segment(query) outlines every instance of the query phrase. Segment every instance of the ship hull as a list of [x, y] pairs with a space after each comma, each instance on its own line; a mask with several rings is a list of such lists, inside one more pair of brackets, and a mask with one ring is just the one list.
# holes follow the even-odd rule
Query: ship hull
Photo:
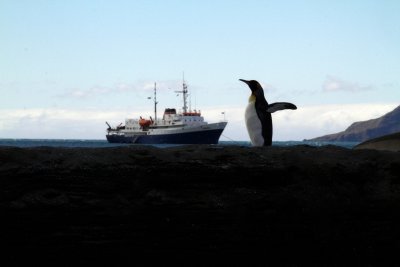
[[141, 135], [137, 135], [129, 136], [121, 134], [107, 134], [106, 137], [109, 143], [123, 143], [146, 144], [217, 144], [222, 133], [224, 129], [212, 129], [214, 130], [201, 131], [197, 131], [181, 133], [161, 134]]

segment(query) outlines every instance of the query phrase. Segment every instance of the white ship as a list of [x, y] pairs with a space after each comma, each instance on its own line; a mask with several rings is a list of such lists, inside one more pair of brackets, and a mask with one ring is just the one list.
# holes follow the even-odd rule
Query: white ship
[[127, 118], [124, 125], [120, 125], [113, 129], [106, 121], [108, 127], [106, 137], [109, 143], [124, 143], [147, 144], [217, 144], [221, 135], [228, 122], [224, 121], [213, 123], [209, 123], [205, 121], [200, 111], [193, 111], [188, 109], [187, 104], [187, 99], [188, 91], [186, 83], [183, 81], [183, 90], [177, 92], [183, 94], [183, 111], [178, 114], [175, 108], [166, 108], [161, 119], [157, 119], [157, 109], [156, 88], [156, 83], [154, 89], [154, 118], [145, 119], [141, 117], [139, 119]]

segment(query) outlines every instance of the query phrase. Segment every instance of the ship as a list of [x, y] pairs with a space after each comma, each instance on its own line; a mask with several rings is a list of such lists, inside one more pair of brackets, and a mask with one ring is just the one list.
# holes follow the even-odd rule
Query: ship
[[107, 121], [106, 123], [108, 127], [106, 137], [109, 143], [151, 144], [218, 144], [219, 139], [227, 124], [227, 120], [213, 123], [208, 123], [201, 114], [201, 110], [192, 110], [187, 106], [188, 88], [187, 84], [183, 80], [181, 91], [174, 91], [183, 95], [183, 107], [181, 111], [177, 112], [176, 108], [165, 108], [162, 118], [157, 119], [157, 87], [155, 82], [154, 87], [154, 120], [151, 116], [147, 119], [140, 116], [139, 118], [126, 118], [124, 126], [122, 123], [115, 127], [111, 127]]

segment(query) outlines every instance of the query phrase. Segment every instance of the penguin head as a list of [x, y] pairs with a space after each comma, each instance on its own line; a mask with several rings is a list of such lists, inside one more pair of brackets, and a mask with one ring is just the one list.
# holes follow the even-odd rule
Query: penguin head
[[254, 80], [250, 80], [238, 79], [241, 81], [247, 84], [253, 93], [254, 92], [258, 90], [263, 90], [263, 89], [259, 83], [258, 81]]
[[247, 84], [252, 92], [251, 96], [250, 97], [249, 101], [253, 101], [255, 97], [256, 98], [264, 98], [264, 94], [263, 89], [259, 82], [255, 80], [250, 80], [238, 79], [241, 81]]

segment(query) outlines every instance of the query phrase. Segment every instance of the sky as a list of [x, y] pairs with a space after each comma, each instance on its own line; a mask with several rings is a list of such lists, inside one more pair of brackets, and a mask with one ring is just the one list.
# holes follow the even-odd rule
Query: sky
[[0, 0], [0, 138], [105, 139], [107, 122], [114, 126], [125, 122], [125, 118], [133, 118], [154, 116], [153, 96], [155, 82], [157, 86], [158, 116], [167, 108], [182, 108], [182, 96], [174, 92], [182, 89], [182, 79], [187, 82], [191, 109], [198, 109], [209, 123], [227, 120], [228, 124], [219, 140], [249, 141], [244, 120], [244, 111], [250, 95], [249, 87], [237, 79], [258, 80], [262, 85], [268, 102], [290, 102], [298, 106], [298, 110], [286, 110], [273, 113], [274, 141], [298, 141], [345, 130], [352, 122], [378, 118], [400, 105], [400, 1], [394, 0], [283, 1], [253, 0], [204, 0], [200, 1], [160, 0], [67, 1], [61, 0]]

